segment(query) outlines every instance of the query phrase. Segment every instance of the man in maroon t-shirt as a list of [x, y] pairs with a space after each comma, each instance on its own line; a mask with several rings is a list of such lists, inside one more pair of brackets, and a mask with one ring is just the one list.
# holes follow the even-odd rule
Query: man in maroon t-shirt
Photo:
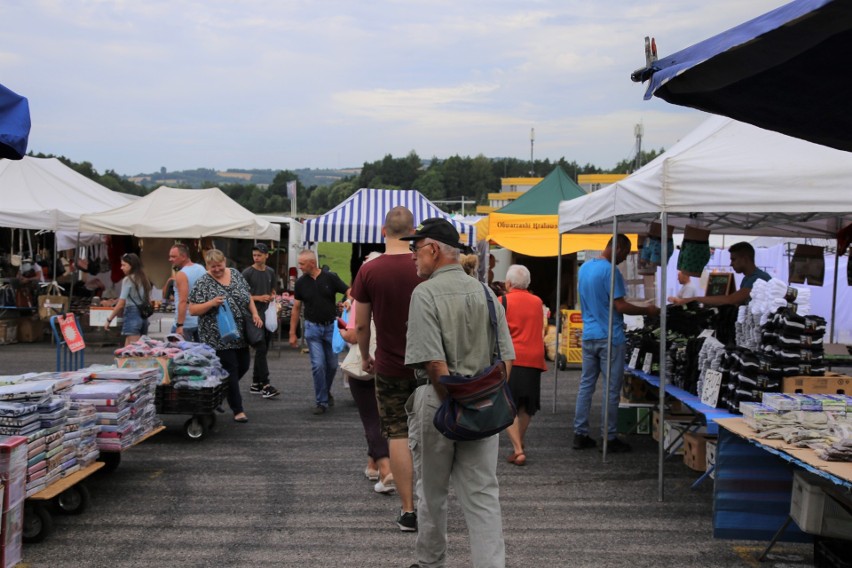
[[[387, 213], [382, 231], [386, 241], [385, 254], [362, 266], [353, 282], [351, 294], [357, 302], [356, 313], [358, 345], [361, 352], [364, 371], [376, 374], [376, 394], [383, 433], [389, 440], [390, 465], [397, 491], [401, 500], [401, 512], [396, 521], [401, 531], [411, 532], [418, 530], [414, 505], [412, 456], [408, 445], [408, 427], [405, 403], [417, 387], [413, 371], [404, 366], [408, 310], [412, 291], [422, 280], [417, 275], [408, 242], [399, 239], [414, 233], [413, 214], [406, 208], [398, 205]], [[371, 317], [376, 327], [376, 346], [375, 359], [369, 355]], [[377, 484], [376, 491], [382, 491], [381, 480]]]

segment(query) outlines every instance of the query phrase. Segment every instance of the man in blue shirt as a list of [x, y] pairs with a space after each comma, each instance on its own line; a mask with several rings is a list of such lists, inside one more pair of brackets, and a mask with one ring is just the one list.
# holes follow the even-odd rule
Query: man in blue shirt
[[609, 396], [602, 406], [602, 417], [607, 404], [609, 408], [608, 424], [604, 425], [602, 420], [602, 435], [607, 435], [609, 452], [627, 452], [632, 448], [616, 436], [618, 408], [624, 372], [626, 340], [623, 325], [623, 315], [657, 315], [661, 310], [654, 305], [643, 307], [628, 303], [625, 299], [625, 285], [621, 273], [616, 269], [614, 291], [612, 327], [608, 328], [611, 278], [613, 267], [626, 259], [631, 249], [631, 242], [624, 234], [617, 234], [614, 252], [612, 238], [600, 257], [584, 263], [578, 273], [580, 299], [583, 323], [582, 350], [582, 372], [575, 413], [573, 448], [578, 450], [596, 447], [597, 442], [589, 436], [589, 414], [598, 376], [606, 373], [608, 336], [612, 336], [611, 365], [611, 375], [609, 383]]

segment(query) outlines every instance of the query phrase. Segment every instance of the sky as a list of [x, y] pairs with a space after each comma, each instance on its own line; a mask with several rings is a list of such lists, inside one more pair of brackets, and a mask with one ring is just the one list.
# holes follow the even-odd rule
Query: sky
[[609, 169], [635, 152], [634, 127], [643, 124], [643, 150], [669, 147], [708, 116], [658, 99], [644, 101], [645, 86], [630, 82], [630, 72], [644, 66], [644, 36], [655, 36], [661, 58], [781, 5], [786, 0], [398, 0], [394, 1], [310, 0], [0, 0], [0, 83], [29, 99], [32, 121], [29, 150], [91, 162], [98, 171], [113, 170], [124, 175], [201, 168], [344, 168], [415, 151], [422, 159], [480, 155], [529, 159], [531, 129], [535, 129], [534, 158], [573, 160]]

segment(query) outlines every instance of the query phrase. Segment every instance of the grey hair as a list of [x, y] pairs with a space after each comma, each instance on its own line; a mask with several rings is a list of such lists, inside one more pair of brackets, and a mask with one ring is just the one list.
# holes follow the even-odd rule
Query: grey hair
[[447, 244], [437, 241], [431, 241], [436, 245], [441, 252], [443, 256], [444, 256], [452, 260], [458, 261], [459, 259], [460, 253], [459, 249]]
[[514, 264], [509, 267], [506, 272], [505, 281], [510, 284], [513, 288], [527, 290], [530, 284], [531, 278], [528, 268], [522, 265]]
[[298, 257], [305, 256], [311, 256], [318, 265], [318, 257], [316, 251], [309, 249], [305, 248], [307, 249], [302, 249], [299, 253]]

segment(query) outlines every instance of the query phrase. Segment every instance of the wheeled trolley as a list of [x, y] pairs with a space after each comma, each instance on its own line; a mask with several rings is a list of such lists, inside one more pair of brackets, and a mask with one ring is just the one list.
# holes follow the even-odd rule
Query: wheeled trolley
[[221, 405], [227, 394], [228, 384], [223, 382], [214, 387], [192, 388], [175, 388], [170, 385], [158, 385], [156, 389], [155, 402], [157, 414], [181, 414], [192, 415], [184, 424], [184, 435], [191, 440], [202, 440], [213, 427], [216, 421], [216, 409]]
[[53, 520], [51, 512], [51, 504], [54, 510], [64, 514], [80, 514], [88, 507], [90, 500], [89, 492], [83, 480], [105, 466], [104, 462], [96, 461], [86, 467], [57, 481], [39, 492], [27, 498], [24, 505], [23, 540], [26, 543], [42, 542], [53, 530]]
[[98, 460], [104, 464], [106, 472], [111, 472], [116, 470], [120, 464], [122, 453], [132, 447], [139, 444], [153, 436], [165, 430], [165, 426], [159, 426], [142, 436], [136, 441], [128, 447], [118, 451], [107, 450], [101, 449]]

